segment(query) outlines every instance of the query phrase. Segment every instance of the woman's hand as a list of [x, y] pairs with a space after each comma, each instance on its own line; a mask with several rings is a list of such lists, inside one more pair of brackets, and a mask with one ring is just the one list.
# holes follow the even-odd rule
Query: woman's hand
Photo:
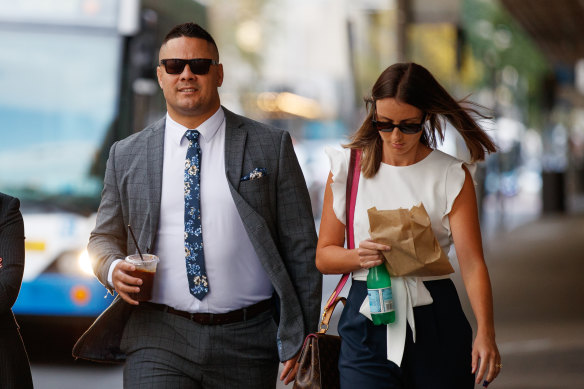
[[476, 383], [479, 384], [483, 379], [483, 385], [485, 387], [497, 377], [500, 372], [502, 367], [500, 355], [495, 341], [494, 336], [488, 336], [484, 334], [478, 333], [473, 344], [472, 357], [472, 373], [476, 373]]
[[373, 242], [372, 240], [365, 240], [360, 242], [357, 251], [359, 258], [360, 267], [366, 269], [381, 265], [383, 263], [384, 259], [382, 251], [387, 251], [391, 250], [391, 247], [387, 245]]

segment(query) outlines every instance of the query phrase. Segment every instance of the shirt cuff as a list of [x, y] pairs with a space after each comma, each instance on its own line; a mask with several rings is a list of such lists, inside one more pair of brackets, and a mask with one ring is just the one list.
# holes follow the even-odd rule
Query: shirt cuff
[[113, 284], [113, 271], [118, 262], [123, 261], [123, 259], [115, 259], [111, 264], [109, 268], [107, 279], [107, 281], [110, 287], [114, 289], [116, 289], [115, 288]]

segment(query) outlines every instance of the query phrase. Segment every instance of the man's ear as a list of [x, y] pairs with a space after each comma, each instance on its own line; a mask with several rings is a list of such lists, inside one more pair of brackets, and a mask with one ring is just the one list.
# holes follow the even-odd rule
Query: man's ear
[[157, 67], [157, 75], [158, 83], [161, 89], [162, 89], [162, 80], [161, 82], [162, 76], [162, 72], [161, 65], [160, 65], [158, 66]]
[[223, 68], [222, 64], [218, 64], [217, 75], [217, 87], [221, 87], [221, 86], [223, 82], [224, 75]]

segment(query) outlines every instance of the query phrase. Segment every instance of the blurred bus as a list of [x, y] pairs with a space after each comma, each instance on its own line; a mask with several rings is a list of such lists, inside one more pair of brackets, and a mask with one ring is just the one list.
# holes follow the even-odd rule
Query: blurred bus
[[94, 226], [108, 153], [112, 143], [140, 129], [164, 113], [165, 107], [155, 76], [158, 49], [163, 35], [174, 25], [192, 20], [206, 27], [206, 7], [192, 0], [0, 0], [0, 155], [0, 191], [20, 198], [25, 225], [26, 262], [23, 281], [18, 299], [13, 309], [16, 315], [31, 317], [96, 317], [113, 300], [93, 274], [86, 248], [89, 235]]

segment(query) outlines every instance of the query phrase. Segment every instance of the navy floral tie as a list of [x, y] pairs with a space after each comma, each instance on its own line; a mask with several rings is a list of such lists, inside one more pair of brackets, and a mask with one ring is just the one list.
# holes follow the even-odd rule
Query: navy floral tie
[[200, 133], [196, 130], [187, 130], [185, 135], [189, 142], [185, 163], [184, 182], [185, 213], [184, 217], [185, 229], [185, 254], [187, 275], [190, 293], [201, 301], [209, 291], [209, 286], [205, 268], [202, 231], [200, 200], [200, 178], [201, 156], [201, 149], [198, 141]]

